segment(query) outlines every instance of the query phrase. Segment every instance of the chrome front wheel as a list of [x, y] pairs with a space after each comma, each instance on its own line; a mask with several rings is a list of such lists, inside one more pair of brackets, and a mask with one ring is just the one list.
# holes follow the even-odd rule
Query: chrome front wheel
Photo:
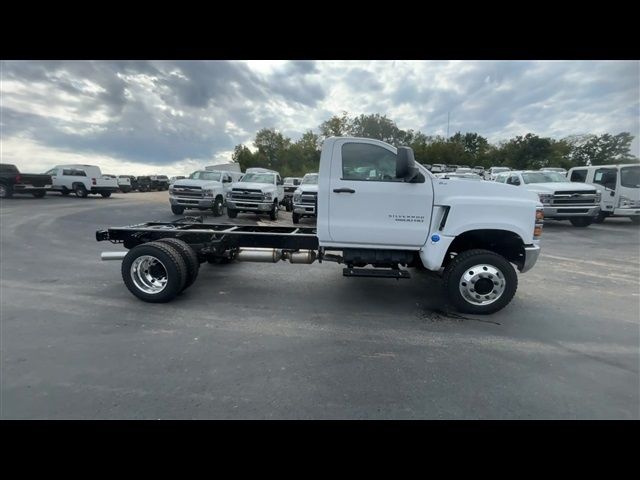
[[502, 295], [505, 289], [506, 281], [503, 272], [494, 266], [487, 264], [477, 264], [467, 269], [460, 279], [459, 284], [459, 289], [461, 294], [466, 301], [474, 305], [488, 305], [498, 300]]

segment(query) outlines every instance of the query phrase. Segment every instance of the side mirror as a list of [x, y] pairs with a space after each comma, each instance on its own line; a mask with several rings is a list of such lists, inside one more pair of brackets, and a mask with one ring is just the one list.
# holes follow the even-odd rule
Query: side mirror
[[403, 182], [412, 182], [419, 175], [419, 171], [415, 164], [414, 154], [412, 149], [409, 147], [397, 147], [396, 170], [396, 178], [405, 180]]
[[222, 182], [225, 183], [230, 183], [231, 181], [231, 179], [229, 178], [223, 178]]
[[610, 196], [615, 196], [615, 192], [613, 189], [610, 193]]

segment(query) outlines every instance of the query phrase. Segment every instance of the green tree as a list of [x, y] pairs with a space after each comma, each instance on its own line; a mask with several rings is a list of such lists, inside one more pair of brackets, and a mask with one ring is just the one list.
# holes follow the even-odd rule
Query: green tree
[[257, 155], [265, 168], [273, 169], [278, 171], [283, 165], [285, 157], [285, 153], [289, 148], [291, 144], [291, 139], [285, 137], [279, 132], [272, 128], [262, 128], [255, 136], [254, 144], [258, 150]]
[[347, 112], [344, 110], [340, 116], [335, 115], [321, 124], [319, 128], [321, 137], [326, 138], [333, 136], [345, 136], [349, 135], [350, 124], [350, 120]]
[[398, 128], [395, 122], [384, 116], [378, 114], [366, 115], [363, 114], [353, 119], [350, 124], [349, 134], [357, 137], [372, 138], [376, 139], [398, 146], [404, 142], [407, 136], [407, 133]]
[[629, 132], [623, 132], [616, 135], [612, 135], [608, 133], [601, 135], [589, 135], [571, 138], [571, 151], [569, 156], [570, 160], [573, 165], [600, 165], [622, 163], [638, 160], [631, 154], [630, 148], [634, 138]]

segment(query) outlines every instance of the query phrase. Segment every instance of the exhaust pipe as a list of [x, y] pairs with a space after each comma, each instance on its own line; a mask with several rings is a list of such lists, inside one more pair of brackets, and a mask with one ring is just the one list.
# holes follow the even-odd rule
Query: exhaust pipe
[[125, 256], [126, 256], [128, 252], [102, 252], [100, 256], [100, 257], [102, 261], [117, 260], [123, 260]]
[[281, 260], [283, 255], [282, 250], [277, 249], [259, 248], [241, 248], [236, 257], [236, 261], [260, 262], [275, 263]]
[[313, 250], [303, 250], [295, 252], [284, 252], [284, 258], [289, 260], [293, 264], [309, 264], [313, 263], [316, 259], [316, 252]]
[[241, 248], [235, 259], [241, 261], [256, 262], [275, 263], [281, 260], [287, 260], [293, 264], [312, 264], [316, 259], [316, 252], [313, 250], [303, 250], [292, 252], [279, 249], [259, 248]]

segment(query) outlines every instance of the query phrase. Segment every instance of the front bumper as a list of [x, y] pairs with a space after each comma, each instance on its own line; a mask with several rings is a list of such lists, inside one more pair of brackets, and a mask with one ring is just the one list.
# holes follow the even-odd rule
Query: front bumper
[[594, 217], [598, 215], [600, 211], [600, 207], [591, 205], [581, 206], [544, 206], [544, 218], [554, 218], [558, 219], [578, 217]]
[[530, 270], [536, 263], [540, 253], [540, 245], [533, 245], [529, 245], [525, 246], [524, 256], [525, 258], [522, 267], [519, 269], [522, 274]]
[[227, 208], [242, 211], [249, 211], [268, 212], [272, 210], [274, 203], [272, 202], [265, 203], [261, 202], [256, 202], [237, 200], [227, 200]]
[[204, 197], [206, 198], [198, 197], [183, 197], [169, 196], [171, 206], [180, 206], [185, 208], [202, 209], [209, 209], [213, 207], [214, 202], [214, 198], [210, 197]]
[[316, 209], [314, 205], [304, 204], [294, 204], [293, 208], [293, 212], [297, 214], [303, 215], [314, 216], [316, 215]]
[[640, 208], [618, 208], [614, 210], [613, 215], [616, 216], [632, 217], [639, 216], [640, 214]]

